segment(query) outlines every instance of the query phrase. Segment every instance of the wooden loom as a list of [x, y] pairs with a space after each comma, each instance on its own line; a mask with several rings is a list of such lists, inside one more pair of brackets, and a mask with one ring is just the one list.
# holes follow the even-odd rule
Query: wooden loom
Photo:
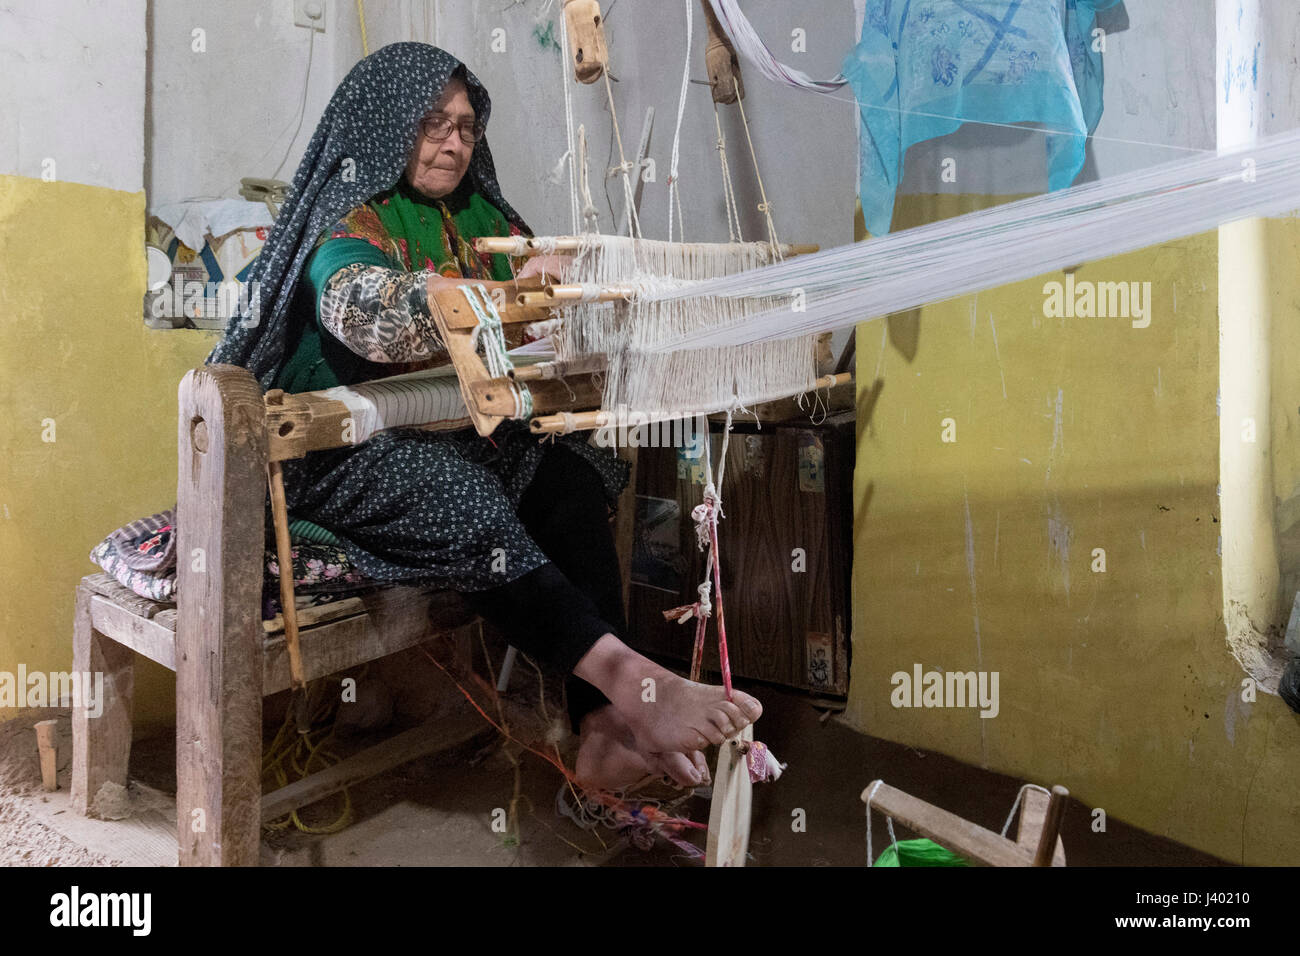
[[[597, 428], [607, 423], [610, 413], [601, 409], [602, 394], [598, 377], [606, 368], [602, 356], [593, 355], [569, 362], [547, 362], [510, 369], [505, 376], [492, 376], [475, 346], [480, 322], [465, 293], [465, 285], [481, 286], [491, 297], [508, 341], [519, 342], [524, 325], [554, 319], [556, 311], [584, 298], [583, 287], [536, 280], [470, 283], [430, 292], [429, 307], [452, 364], [468, 417], [479, 434], [487, 437], [507, 418], [520, 417], [522, 388], [531, 395], [530, 429], [539, 435]], [[324, 393], [287, 394], [275, 389], [265, 395], [269, 482], [277, 550], [281, 568], [292, 568], [288, 522], [280, 462], [313, 451], [344, 446], [352, 412], [346, 404]], [[744, 866], [748, 842], [751, 782], [745, 755], [753, 738], [752, 725], [721, 745], [711, 806], [707, 858], [708, 865]], [[564, 13], [573, 44], [572, 57], [577, 81], [592, 84], [607, 74], [608, 58], [598, 0], [565, 0]], [[744, 94], [736, 56], [722, 33], [707, 0], [702, 0], [709, 31], [706, 54], [714, 103], [737, 103]], [[281, 574], [281, 601], [291, 684], [298, 691], [300, 729], [306, 730], [305, 687], [291, 574]], [[477, 252], [528, 255], [579, 250], [582, 237], [562, 236], [543, 239], [481, 238], [474, 240]], [[596, 301], [620, 301], [633, 294], [630, 288], [613, 285], [601, 290]], [[783, 245], [772, 251], [783, 258], [818, 251], [815, 245]], [[850, 373], [822, 375], [814, 384], [819, 390], [852, 381]], [[432, 429], [464, 427], [458, 422], [418, 425]], [[829, 356], [828, 333], [818, 341]]]

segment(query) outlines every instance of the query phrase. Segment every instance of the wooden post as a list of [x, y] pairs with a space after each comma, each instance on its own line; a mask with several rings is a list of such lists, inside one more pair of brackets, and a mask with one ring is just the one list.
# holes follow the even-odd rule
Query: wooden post
[[262, 642], [261, 610], [268, 447], [262, 389], [247, 369], [212, 364], [186, 373], [179, 390], [179, 460], [177, 518], [177, 801], [179, 853], [181, 865], [257, 865], [259, 852], [261, 784]]
[[1053, 865], [1053, 859], [1057, 846], [1058, 835], [1069, 792], [1064, 786], [1056, 785], [1051, 788], [1051, 795], [1039, 840], [1035, 852], [1033, 866], [1049, 867]]
[[48, 792], [57, 791], [57, 719], [51, 719], [38, 722], [34, 727], [36, 733], [39, 755], [43, 789]]
[[76, 592], [73, 641], [73, 671], [80, 674], [103, 673], [103, 699], [98, 717], [87, 713], [85, 695], [72, 711], [73, 747], [71, 798], [74, 809], [82, 815], [89, 813], [100, 790], [107, 782], [125, 787], [128, 782], [128, 766], [132, 737], [132, 704], [135, 655], [133, 651], [96, 630], [92, 621], [92, 603], [95, 593], [84, 585], [79, 585]]

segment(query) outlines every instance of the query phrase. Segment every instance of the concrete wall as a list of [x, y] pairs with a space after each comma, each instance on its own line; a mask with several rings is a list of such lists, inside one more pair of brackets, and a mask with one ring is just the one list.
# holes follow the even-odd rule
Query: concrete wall
[[[1294, 863], [1300, 844], [1292, 772], [1300, 737], [1300, 720], [1264, 688], [1243, 688], [1247, 675], [1226, 641], [1220, 485], [1220, 253], [1212, 233], [1081, 266], [1075, 281], [1150, 281], [1155, 309], [1149, 328], [1136, 329], [1125, 318], [1048, 319], [1043, 288], [1056, 274], [859, 326], [859, 426], [854, 583], [854, 664], [847, 721], [859, 729], [1043, 784], [1062, 783], [1088, 807], [1233, 861], [1258, 864]], [[1084, 178], [1155, 163], [1177, 153], [1164, 147], [1215, 148], [1216, 4], [1196, 2], [1130, 4], [1128, 27], [1109, 34], [1105, 112]], [[1013, 199], [1043, 159], [1035, 134], [970, 129], [911, 151], [896, 229]], [[1272, 438], [1228, 453], [1261, 455], [1282, 496], [1296, 488], [1297, 374], [1288, 359], [1298, 287], [1292, 270], [1300, 222], [1285, 218], [1267, 223], [1265, 300], [1275, 313], [1270, 333]], [[983, 719], [976, 709], [895, 707], [893, 674], [922, 670], [999, 672], [1000, 710]], [[1267, 36], [1288, 40], [1274, 46], [1260, 82], [1278, 81], [1294, 58], [1295, 9], [1266, 3]], [[1290, 80], [1267, 90], [1268, 126], [1280, 130], [1300, 123]], [[930, 167], [958, 150], [967, 158], [952, 193], [926, 192]], [[1022, 146], [1029, 167], [1004, 175], [1014, 146]], [[995, 160], [979, 158], [983, 142], [999, 144]], [[863, 779], [889, 775], [884, 768], [863, 768]]]

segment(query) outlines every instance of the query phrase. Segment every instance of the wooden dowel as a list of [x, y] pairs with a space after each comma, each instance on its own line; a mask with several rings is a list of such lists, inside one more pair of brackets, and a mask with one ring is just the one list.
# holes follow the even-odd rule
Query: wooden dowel
[[520, 294], [515, 298], [516, 305], [525, 308], [542, 308], [556, 306], [562, 304], [552, 299], [544, 292], [525, 292]]
[[[578, 284], [548, 284], [543, 291], [552, 301], [565, 302], [582, 301], [584, 294], [583, 286]], [[596, 301], [611, 301], [627, 299], [635, 295], [635, 290], [629, 286], [610, 286], [602, 289]]]
[[1056, 784], [1051, 790], [1051, 795], [1042, 830], [1033, 860], [1033, 867], [1050, 867], [1052, 864], [1062, 819], [1069, 793], [1065, 787]]
[[[597, 409], [570, 413], [568, 417], [572, 421], [575, 431], [584, 431], [602, 427], [614, 423], [615, 414], [605, 410]], [[546, 415], [533, 418], [530, 422], [530, 430], [535, 434], [545, 434], [553, 432], [563, 432], [566, 427], [566, 417], [562, 415]], [[814, 388], [828, 388], [853, 381], [853, 374], [848, 372], [819, 377], [814, 383]]]
[[268, 473], [272, 504], [272, 512], [279, 568], [280, 597], [286, 643], [289, 658], [291, 679], [295, 689], [306, 690], [300, 648], [294, 589], [294, 577], [291, 546], [281, 462], [273, 461], [268, 464]]
[[42, 780], [42, 786], [45, 791], [53, 792], [57, 789], [57, 719], [50, 719], [38, 722], [34, 726], [37, 739]]
[[542, 379], [562, 378], [568, 375], [604, 370], [607, 366], [607, 360], [604, 355], [594, 354], [569, 361], [538, 362], [532, 365], [519, 366], [509, 370], [507, 375], [516, 381], [527, 382]]
[[502, 254], [517, 256], [524, 255], [530, 256], [540, 254], [540, 250], [534, 248], [529, 245], [527, 238], [512, 236], [508, 237], [480, 237], [473, 240], [474, 249], [479, 253]]
[[[599, 410], [576, 412], [570, 414], [575, 431], [584, 431], [600, 427], [604, 424], [609, 414]], [[553, 432], [563, 432], [566, 426], [564, 415], [549, 415], [533, 418], [530, 422], [530, 430], [535, 434], [545, 434]]]

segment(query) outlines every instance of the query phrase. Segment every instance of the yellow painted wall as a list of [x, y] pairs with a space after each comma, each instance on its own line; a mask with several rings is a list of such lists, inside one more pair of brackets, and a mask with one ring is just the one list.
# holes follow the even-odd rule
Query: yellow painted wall
[[[865, 732], [1042, 784], [1064, 784], [1085, 806], [1231, 861], [1277, 865], [1300, 861], [1300, 824], [1294, 771], [1300, 758], [1300, 719], [1273, 695], [1242, 703], [1242, 671], [1225, 647], [1218, 534], [1218, 417], [1217, 234], [1209, 233], [1080, 267], [1077, 281], [1151, 281], [1155, 308], [1150, 327], [1136, 330], [1123, 318], [1044, 318], [1043, 285], [1059, 273], [858, 326], [858, 451], [855, 481], [854, 658], [847, 722]], [[1274, 431], [1279, 441], [1300, 438], [1300, 364], [1292, 360], [1300, 288], [1292, 264], [1300, 244], [1298, 222], [1271, 222], [1277, 336]], [[983, 720], [976, 710], [894, 708], [892, 674], [930, 669], [999, 671], [1000, 714]], [[990, 201], [928, 195], [902, 199], [896, 228], [946, 217]], [[1274, 459], [1279, 496], [1300, 485], [1300, 455], [1292, 449]], [[944, 418], [955, 421], [956, 442], [940, 441]], [[1097, 548], [1105, 549], [1106, 572], [1091, 570]]]
[[[173, 505], [176, 491], [176, 390], [185, 370], [201, 363], [215, 341], [216, 332], [150, 331], [143, 324], [145, 196], [98, 187], [0, 175], [0, 670], [15, 671], [21, 662], [30, 671], [70, 670], [75, 583], [99, 569], [86, 558], [93, 546], [121, 524]], [[167, 670], [139, 658], [135, 712], [142, 733], [174, 720], [174, 680]], [[54, 442], [43, 441], [44, 419], [54, 420]]]

